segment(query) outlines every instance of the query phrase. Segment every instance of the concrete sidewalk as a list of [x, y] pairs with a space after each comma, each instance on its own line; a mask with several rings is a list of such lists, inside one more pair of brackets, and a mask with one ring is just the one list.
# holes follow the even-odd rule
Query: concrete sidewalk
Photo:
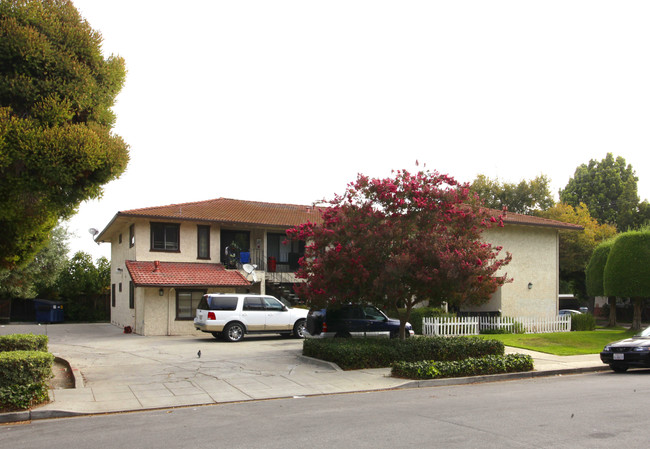
[[608, 370], [596, 355], [562, 357], [511, 348], [506, 351], [530, 354], [536, 363], [534, 372], [464, 378], [414, 381], [390, 377], [390, 368], [349, 371], [342, 371], [336, 365], [302, 356], [302, 341], [274, 336], [248, 336], [241, 342], [233, 344], [215, 340], [207, 334], [198, 336], [148, 337], [122, 333], [120, 329], [108, 324], [58, 324], [54, 325], [0, 325], [0, 335], [15, 333], [48, 334], [50, 351], [70, 364], [76, 381], [76, 388], [51, 390], [52, 402], [29, 411], [0, 414], [0, 423], [70, 416], [256, 400], [351, 392], [461, 384], [573, 373]]

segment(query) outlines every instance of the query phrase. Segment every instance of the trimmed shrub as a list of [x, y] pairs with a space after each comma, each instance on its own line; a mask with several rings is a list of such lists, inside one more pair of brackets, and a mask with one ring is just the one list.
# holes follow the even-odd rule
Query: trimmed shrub
[[[422, 335], [422, 323], [424, 317], [455, 317], [455, 314], [450, 314], [445, 312], [443, 308], [425, 307], [420, 308], [415, 308], [411, 310], [411, 313], [408, 321], [412, 325], [414, 332], [418, 335]], [[403, 309], [399, 311], [401, 314], [404, 310]]]
[[48, 352], [48, 337], [44, 335], [24, 334], [10, 334], [12, 335], [0, 336], [0, 352], [13, 351], [37, 351]]
[[517, 321], [516, 321], [511, 324], [503, 324], [501, 327], [492, 329], [483, 329], [479, 332], [482, 334], [524, 334], [526, 330], [523, 324]]
[[446, 361], [459, 360], [469, 357], [481, 357], [487, 355], [504, 355], [504, 346], [502, 342], [495, 340], [487, 340], [477, 337], [418, 337], [404, 340], [388, 339], [306, 339], [303, 344], [303, 355], [308, 356], [335, 363], [344, 370], [371, 368], [390, 367], [395, 361], [407, 361], [414, 362], [424, 360], [437, 360]]
[[604, 296], [612, 296], [636, 298], [650, 297], [650, 253], [650, 229], [645, 229], [641, 231], [629, 231], [621, 234], [615, 239], [608, 256], [603, 275]]
[[595, 330], [596, 326], [596, 322], [595, 317], [591, 314], [586, 313], [582, 314], [573, 314], [571, 317], [571, 331], [591, 331]]
[[38, 351], [8, 351], [0, 353], [0, 409], [24, 409], [48, 399], [48, 381], [53, 376], [52, 371], [54, 356], [48, 352]]
[[479, 358], [468, 358], [463, 360], [451, 361], [430, 361], [408, 362], [397, 362], [393, 364], [391, 373], [395, 377], [414, 379], [428, 379], [471, 376], [530, 371], [534, 369], [533, 360], [529, 355], [517, 354], [509, 354], [507, 355], [491, 355]]

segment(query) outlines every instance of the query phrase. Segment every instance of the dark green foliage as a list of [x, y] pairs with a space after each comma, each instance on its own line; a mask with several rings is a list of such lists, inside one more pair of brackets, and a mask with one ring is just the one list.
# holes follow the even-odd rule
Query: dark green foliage
[[23, 409], [48, 400], [48, 381], [53, 376], [52, 371], [54, 356], [48, 352], [38, 351], [9, 351], [0, 353], [0, 409]]
[[12, 334], [4, 336], [0, 336], [0, 352], [13, 351], [35, 351], [48, 352], [48, 337], [44, 335], [24, 334]]
[[58, 295], [58, 300], [64, 301], [65, 321], [102, 321], [110, 319], [110, 313], [105, 307], [110, 290], [110, 262], [104, 257], [99, 258], [95, 264], [89, 254], [82, 252], [77, 252], [66, 264], [55, 284]]
[[585, 271], [586, 277], [586, 286], [587, 294], [594, 297], [605, 295], [604, 284], [604, 274], [605, 268], [610, 251], [614, 243], [614, 239], [610, 239], [599, 244], [594, 250]]
[[82, 201], [100, 197], [104, 184], [119, 177], [126, 167], [129, 157], [126, 142], [112, 133], [115, 117], [111, 109], [126, 77], [124, 61], [118, 57], [103, 58], [101, 47], [102, 38], [81, 16], [70, 1], [2, 0], [0, 4], [0, 230], [0, 267], [8, 269], [25, 266], [44, 245], [50, 232], [60, 220], [72, 216]]
[[[62, 269], [67, 260], [68, 249], [67, 244], [68, 234], [65, 228], [58, 226], [51, 231], [46, 245], [38, 252], [33, 260], [21, 268], [7, 269], [0, 268], [0, 298], [12, 298], [31, 299], [52, 288]], [[40, 296], [46, 299], [47, 296]]]
[[582, 203], [586, 204], [592, 217], [596, 218], [600, 224], [608, 223], [615, 225], [619, 231], [624, 231], [639, 225], [638, 221], [639, 199], [637, 192], [637, 178], [631, 166], [620, 156], [616, 158], [609, 152], [602, 161], [590, 160], [588, 164], [583, 164], [577, 167], [573, 177], [569, 181], [564, 190], [560, 190], [560, 200], [576, 208]]
[[[409, 321], [411, 324], [416, 335], [422, 335], [422, 326], [424, 317], [451, 317], [456, 315], [454, 314], [450, 314], [445, 312], [443, 308], [427, 307], [420, 308], [413, 308], [411, 311]], [[405, 309], [400, 309], [399, 314], [405, 313]]]
[[592, 314], [586, 313], [584, 314], [573, 314], [571, 317], [571, 331], [593, 331], [596, 327], [596, 323], [595, 318]]
[[502, 182], [497, 179], [492, 180], [484, 175], [478, 175], [471, 185], [470, 190], [477, 194], [486, 207], [492, 208], [501, 211], [503, 207], [507, 207], [509, 212], [524, 214], [534, 214], [535, 212], [547, 210], [555, 204], [550, 189], [550, 180], [546, 175], [541, 175], [532, 180], [528, 181], [522, 180], [518, 184]]
[[529, 355], [517, 354], [510, 354], [506, 355], [490, 355], [478, 358], [467, 358], [462, 360], [452, 361], [430, 361], [408, 362], [397, 362], [392, 365], [392, 376], [397, 377], [416, 379], [428, 379], [485, 375], [518, 372], [530, 371], [534, 369], [533, 360]]
[[396, 361], [445, 360], [443, 361], [460, 360], [467, 357], [481, 357], [485, 355], [504, 355], [504, 346], [502, 342], [494, 340], [486, 340], [476, 337], [419, 337], [404, 340], [392, 339], [305, 339], [303, 347], [303, 355], [308, 356], [335, 363], [344, 370], [387, 367]]
[[47, 383], [32, 383], [23, 385], [15, 385], [4, 387], [0, 387], [0, 411], [7, 410], [23, 410], [42, 403], [48, 401], [49, 397], [48, 391], [49, 389]]
[[608, 257], [604, 272], [604, 292], [606, 296], [630, 297], [635, 298], [645, 298], [650, 297], [650, 229], [641, 231], [632, 231], [621, 234], [615, 240]]

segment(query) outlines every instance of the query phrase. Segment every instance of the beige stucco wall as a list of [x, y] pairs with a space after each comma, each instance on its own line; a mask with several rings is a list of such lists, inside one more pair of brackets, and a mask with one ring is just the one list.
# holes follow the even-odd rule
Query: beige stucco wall
[[[129, 248], [129, 225], [120, 228], [118, 233], [117, 231], [111, 241], [111, 286], [115, 284], [115, 307], [111, 306], [111, 323], [119, 327], [131, 326], [135, 330], [135, 309], [129, 309], [129, 284], [131, 280], [125, 265], [125, 260], [131, 260], [135, 258], [135, 248]], [[120, 283], [122, 286], [121, 293], [119, 287]], [[119, 237], [120, 233], [122, 235], [121, 242]]]
[[[463, 311], [501, 311], [503, 316], [540, 317], [553, 316], [557, 314], [558, 306], [559, 280], [559, 235], [557, 230], [552, 228], [511, 225], [507, 225], [503, 228], [492, 228], [483, 233], [485, 241], [497, 246], [503, 246], [502, 256], [508, 250], [513, 257], [509, 265], [505, 266], [499, 274], [505, 272], [514, 281], [505, 285], [496, 293], [490, 301], [481, 307], [464, 308]], [[532, 288], [528, 288], [528, 283], [532, 283]]]
[[[180, 252], [150, 251], [150, 223], [155, 220], [133, 218], [114, 223], [111, 232], [111, 285], [115, 284], [115, 307], [111, 306], [111, 323], [119, 327], [131, 326], [134, 332], [143, 335], [206, 335], [195, 331], [192, 320], [176, 320], [176, 290], [172, 288], [163, 288], [163, 296], [159, 296], [159, 288], [140, 287], [135, 289], [134, 309], [129, 308], [129, 283], [131, 279], [125, 264], [126, 260], [148, 261], [220, 263], [220, 235], [221, 227], [217, 224], [210, 224], [210, 259], [197, 259], [197, 225], [205, 223], [191, 222], [180, 222]], [[257, 249], [257, 242], [261, 243], [259, 250], [266, 251], [266, 229], [251, 229], [251, 249]], [[247, 289], [241, 289], [240, 292], [250, 291], [257, 293], [264, 293], [264, 282], [258, 283]], [[135, 245], [129, 248], [129, 228], [131, 223], [135, 223]], [[210, 288], [206, 292], [234, 292], [235, 288]], [[264, 271], [257, 271], [257, 279], [264, 279]], [[164, 222], [174, 222], [169, 219]]]

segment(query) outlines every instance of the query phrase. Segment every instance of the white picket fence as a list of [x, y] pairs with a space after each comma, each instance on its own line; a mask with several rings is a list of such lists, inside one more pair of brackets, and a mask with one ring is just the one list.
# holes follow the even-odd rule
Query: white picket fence
[[455, 317], [423, 317], [423, 335], [457, 336], [468, 335], [477, 335], [483, 330], [510, 328], [513, 332], [536, 333], [567, 332], [571, 331], [571, 316], [569, 315], [542, 318], [536, 317], [489, 317], [485, 316]]
[[423, 335], [461, 336], [462, 335], [479, 335], [479, 317], [423, 317], [423, 324], [422, 331]]

